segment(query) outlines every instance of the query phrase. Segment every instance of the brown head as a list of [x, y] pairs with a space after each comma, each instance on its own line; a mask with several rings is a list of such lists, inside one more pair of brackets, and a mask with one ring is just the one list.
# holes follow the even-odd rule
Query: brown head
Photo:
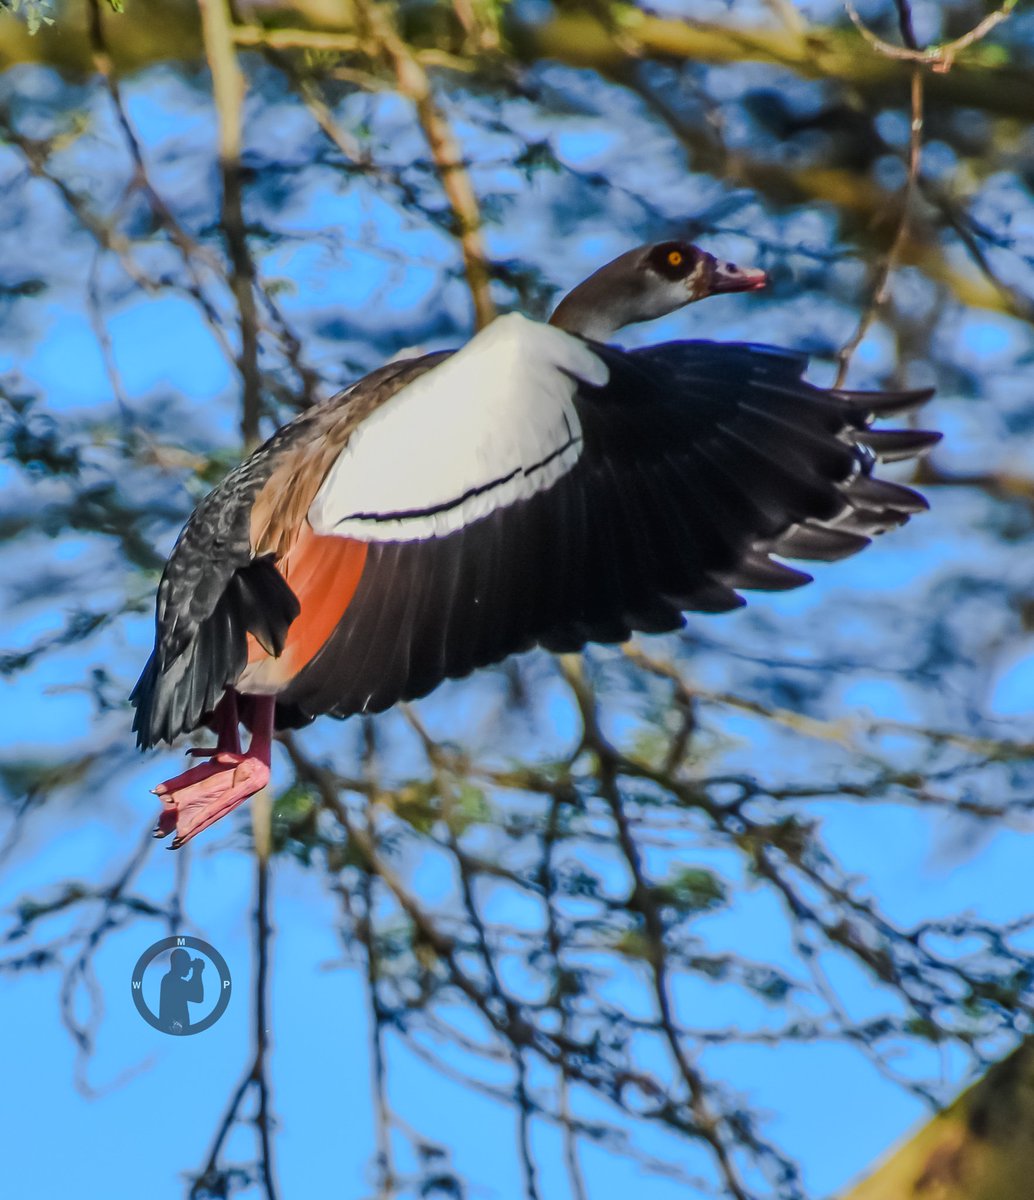
[[763, 271], [722, 262], [698, 247], [684, 241], [667, 241], [641, 246], [620, 256], [598, 270], [565, 297], [550, 318], [550, 323], [566, 331], [603, 342], [626, 325], [658, 318], [709, 295], [755, 290], [765, 286], [766, 276]]

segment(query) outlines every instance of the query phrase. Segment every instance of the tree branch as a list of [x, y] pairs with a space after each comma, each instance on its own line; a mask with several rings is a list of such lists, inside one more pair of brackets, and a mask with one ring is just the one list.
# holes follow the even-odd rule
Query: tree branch
[[241, 432], [245, 450], [253, 449], [260, 441], [261, 383], [258, 360], [258, 318], [255, 296], [256, 272], [248, 244], [243, 208], [242, 131], [242, 113], [245, 85], [233, 42], [231, 17], [228, 0], [198, 0], [201, 13], [205, 50], [212, 76], [213, 96], [218, 122], [218, 154], [222, 185], [221, 224], [231, 264], [230, 284], [238, 307], [240, 347], [237, 363], [243, 386]]
[[356, 0], [357, 11], [368, 25], [374, 39], [394, 70], [398, 92], [412, 103], [453, 214], [456, 236], [461, 247], [466, 277], [474, 308], [475, 328], [482, 329], [495, 318], [495, 307], [491, 298], [489, 265], [482, 235], [482, 221], [479, 203], [463, 159], [461, 146], [443, 110], [436, 101], [428, 74], [398, 32], [387, 6], [367, 0]]

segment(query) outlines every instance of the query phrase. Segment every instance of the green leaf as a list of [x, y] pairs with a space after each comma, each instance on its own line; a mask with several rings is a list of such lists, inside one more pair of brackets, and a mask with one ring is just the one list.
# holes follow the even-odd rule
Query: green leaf
[[699, 913], [713, 910], [725, 904], [727, 896], [725, 885], [715, 874], [705, 868], [689, 867], [681, 870], [664, 882], [654, 887], [653, 891], [656, 902], [684, 913]]
[[433, 784], [423, 781], [413, 781], [398, 789], [392, 798], [392, 809], [397, 816], [418, 832], [426, 834], [430, 832], [441, 815], [436, 791]]
[[656, 945], [651, 938], [639, 929], [633, 929], [627, 931], [613, 943], [613, 949], [627, 958], [632, 958], [652, 962], [657, 958]]
[[448, 809], [448, 824], [456, 835], [460, 835], [473, 825], [490, 823], [493, 817], [493, 811], [483, 790], [469, 783], [463, 783], [460, 787], [458, 794]]
[[306, 785], [295, 783], [277, 797], [273, 809], [273, 820], [284, 825], [293, 825], [304, 819], [312, 812], [316, 802], [311, 789]]

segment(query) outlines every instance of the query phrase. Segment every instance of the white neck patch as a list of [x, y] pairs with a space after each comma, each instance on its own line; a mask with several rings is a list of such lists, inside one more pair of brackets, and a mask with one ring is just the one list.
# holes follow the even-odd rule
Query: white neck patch
[[499, 318], [456, 353], [397, 392], [359, 425], [330, 469], [307, 515], [315, 532], [367, 541], [403, 541], [445, 536], [498, 509], [547, 489], [572, 468], [582, 451], [581, 425], [573, 402], [579, 380], [598, 387], [608, 382], [608, 368], [580, 339], [515, 313]]

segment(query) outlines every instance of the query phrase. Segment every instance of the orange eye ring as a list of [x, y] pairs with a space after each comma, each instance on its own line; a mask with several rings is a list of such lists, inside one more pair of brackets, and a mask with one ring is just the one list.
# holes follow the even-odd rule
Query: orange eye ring
[[683, 261], [683, 254], [677, 250], [671, 250], [666, 257], [669, 264], [674, 267], [677, 267], [681, 265]]

